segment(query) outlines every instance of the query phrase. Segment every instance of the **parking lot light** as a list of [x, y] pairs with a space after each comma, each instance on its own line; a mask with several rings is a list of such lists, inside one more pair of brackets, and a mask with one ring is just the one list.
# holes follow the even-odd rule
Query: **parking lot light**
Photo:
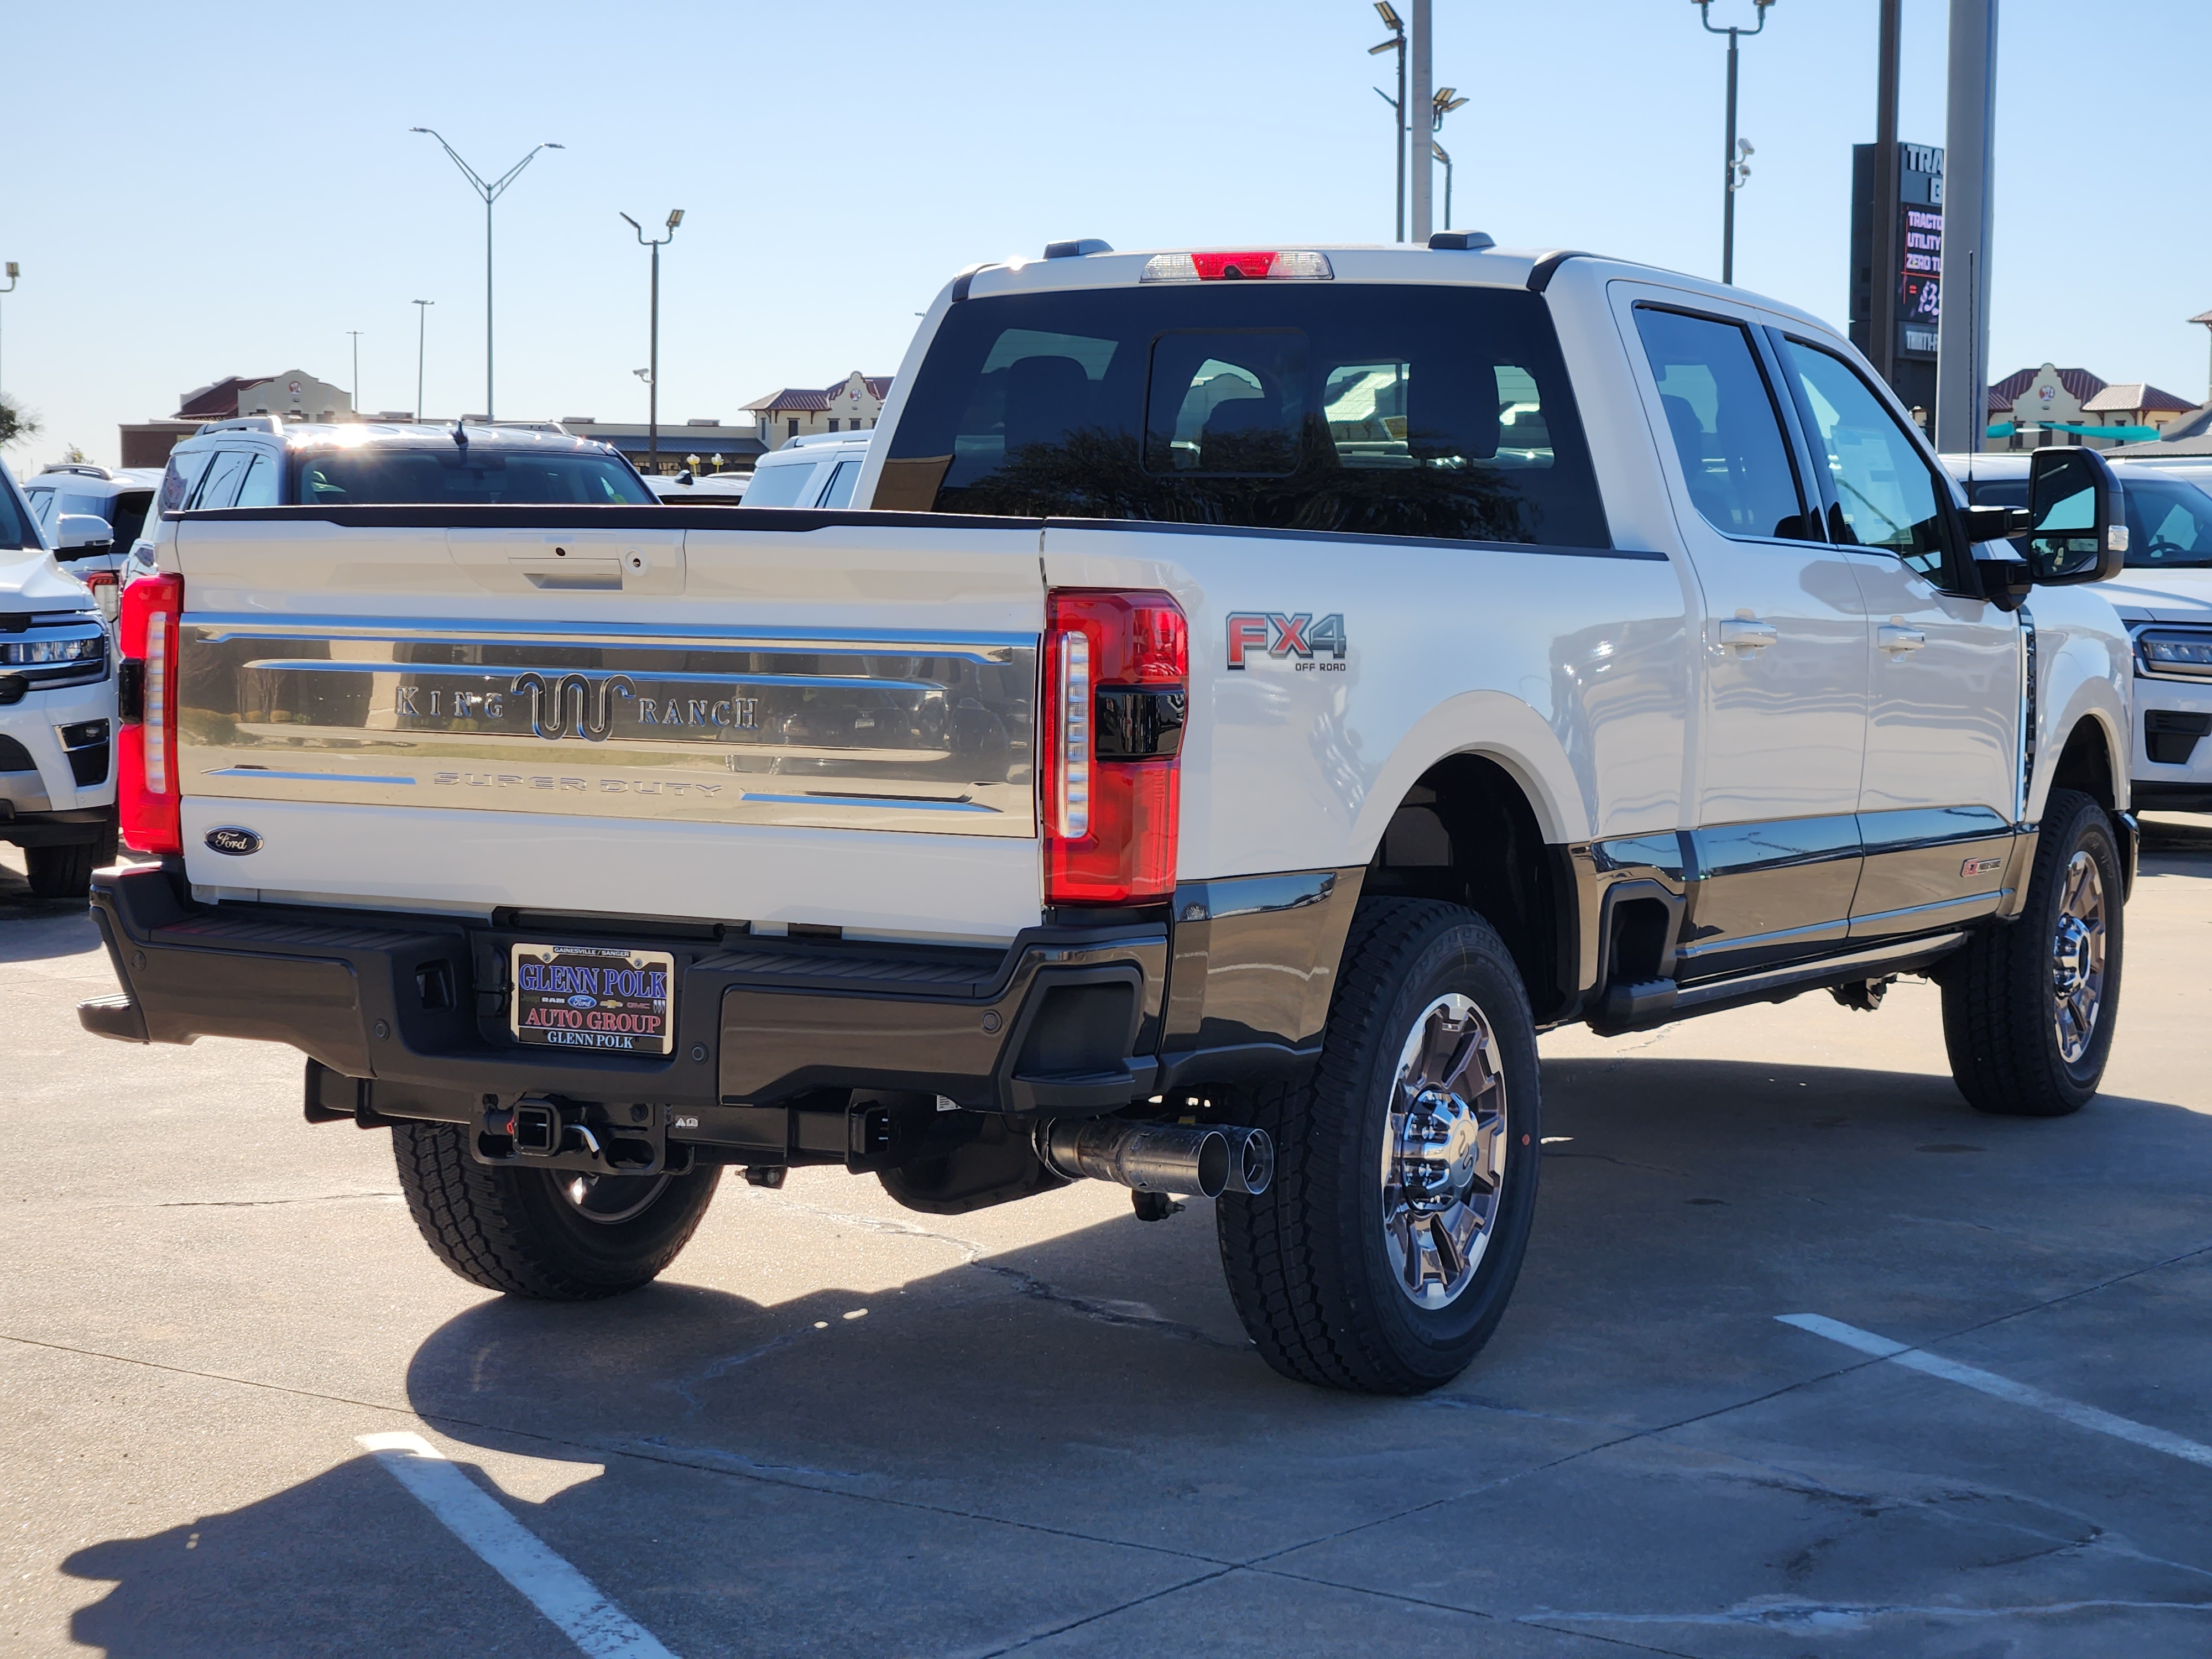
[[484, 419], [488, 423], [495, 418], [493, 329], [493, 204], [543, 149], [564, 149], [565, 145], [550, 141], [539, 144], [496, 179], [487, 181], [472, 168], [435, 130], [416, 125], [409, 131], [434, 137], [484, 201], [486, 208], [486, 366], [487, 383]]
[[639, 372], [648, 386], [649, 417], [648, 421], [649, 469], [658, 474], [658, 276], [659, 249], [672, 240], [684, 216], [684, 209], [671, 210], [665, 222], [665, 234], [657, 239], [648, 239], [638, 222], [624, 212], [617, 215], [635, 231], [639, 243], [651, 249], [650, 345], [648, 368]]

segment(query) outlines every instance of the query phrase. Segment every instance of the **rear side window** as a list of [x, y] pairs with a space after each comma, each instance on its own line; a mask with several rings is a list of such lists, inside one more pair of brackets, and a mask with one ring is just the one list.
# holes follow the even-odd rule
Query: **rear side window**
[[233, 506], [247, 466], [252, 458], [252, 452], [242, 450], [220, 450], [216, 452], [187, 503], [190, 510], [221, 509]]
[[159, 512], [181, 511], [208, 467], [214, 453], [210, 450], [172, 453], [157, 498]]
[[278, 463], [273, 455], [263, 452], [254, 454], [233, 505], [240, 507], [278, 506]]
[[603, 453], [504, 452], [477, 445], [447, 448], [351, 449], [310, 453], [298, 462], [296, 503], [302, 506], [561, 504], [587, 505], [654, 504], [656, 499], [635, 473], [620, 459]]
[[110, 503], [114, 541], [118, 547], [125, 548], [140, 538], [153, 500], [153, 492], [149, 490], [134, 490], [116, 495]]
[[792, 507], [799, 505], [817, 469], [810, 462], [797, 462], [781, 465], [757, 466], [752, 481], [743, 497], [740, 505], [749, 507]]
[[1520, 289], [1342, 283], [1176, 286], [990, 297], [955, 306], [931, 347], [884, 465], [873, 505], [915, 510], [1154, 520], [1597, 547], [1611, 544], [1594, 471], [1545, 301]]
[[849, 459], [838, 463], [818, 504], [825, 509], [842, 509], [849, 507], [862, 464], [858, 459]]
[[1808, 534], [1796, 479], [1774, 399], [1746, 330], [1739, 324], [1641, 306], [1634, 313], [1691, 501], [1708, 524], [1731, 538], [1803, 539]]

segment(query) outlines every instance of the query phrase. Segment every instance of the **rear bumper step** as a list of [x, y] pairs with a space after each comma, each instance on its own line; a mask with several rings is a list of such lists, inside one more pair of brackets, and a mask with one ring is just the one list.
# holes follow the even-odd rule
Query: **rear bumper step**
[[542, 939], [470, 920], [255, 905], [199, 906], [182, 898], [167, 871], [144, 867], [96, 877], [92, 907], [125, 992], [80, 1005], [85, 1030], [119, 1040], [177, 1043], [210, 1035], [286, 1042], [344, 1078], [374, 1079], [377, 1113], [441, 1118], [538, 1093], [570, 1099], [652, 1102], [714, 1114], [732, 1106], [774, 1106], [825, 1088], [922, 1092], [971, 1109], [1030, 1115], [1109, 1112], [1155, 1091], [1169, 952], [1165, 924], [1031, 928], [1002, 951], [836, 943], [732, 935], [721, 940], [656, 936], [649, 921], [601, 939], [670, 952], [676, 961], [675, 1031], [667, 1056], [525, 1048], [507, 1032], [508, 945]]

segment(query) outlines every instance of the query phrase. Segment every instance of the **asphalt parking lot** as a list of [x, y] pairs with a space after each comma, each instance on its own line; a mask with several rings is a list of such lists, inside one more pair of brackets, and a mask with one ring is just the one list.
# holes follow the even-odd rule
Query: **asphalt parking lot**
[[[27, 900], [15, 854], [0, 869], [0, 1126], [16, 1156], [0, 1212], [7, 1297], [0, 1313], [0, 1649], [15, 1654], [994, 1654], [1962, 1655], [2199, 1653], [2212, 1646], [2212, 1093], [2204, 996], [2212, 938], [2212, 818], [2155, 820], [2129, 926], [2123, 1024], [2104, 1096], [2071, 1120], [1979, 1118], [1948, 1082], [1931, 987], [1905, 983], [1871, 1017], [1817, 995], [1608, 1042], [1577, 1030], [1547, 1037], [1544, 1189], [1527, 1272], [1497, 1340], [1451, 1388], [1413, 1401], [1336, 1397], [1278, 1380], [1247, 1346], [1222, 1285], [1207, 1205], [1140, 1224], [1121, 1190], [1092, 1184], [947, 1222], [898, 1210], [871, 1180], [802, 1170], [778, 1193], [729, 1180], [691, 1248], [653, 1289], [581, 1309], [506, 1304], [448, 1275], [416, 1239], [381, 1133], [301, 1121], [296, 1055], [241, 1042], [132, 1049], [81, 1034], [73, 1004], [112, 983], [85, 914]], [[579, 1644], [514, 1587], [518, 1577], [570, 1610]]]

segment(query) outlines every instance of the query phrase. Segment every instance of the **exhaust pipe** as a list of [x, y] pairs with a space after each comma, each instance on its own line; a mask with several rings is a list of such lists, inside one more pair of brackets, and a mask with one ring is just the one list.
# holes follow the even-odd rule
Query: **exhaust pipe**
[[1050, 1120], [1040, 1124], [1034, 1137], [1036, 1154], [1054, 1171], [1070, 1179], [1100, 1179], [1145, 1192], [1196, 1193], [1211, 1199], [1228, 1191], [1253, 1195], [1265, 1192], [1273, 1176], [1273, 1144], [1264, 1131], [1249, 1128], [1146, 1123], [1110, 1119]]

